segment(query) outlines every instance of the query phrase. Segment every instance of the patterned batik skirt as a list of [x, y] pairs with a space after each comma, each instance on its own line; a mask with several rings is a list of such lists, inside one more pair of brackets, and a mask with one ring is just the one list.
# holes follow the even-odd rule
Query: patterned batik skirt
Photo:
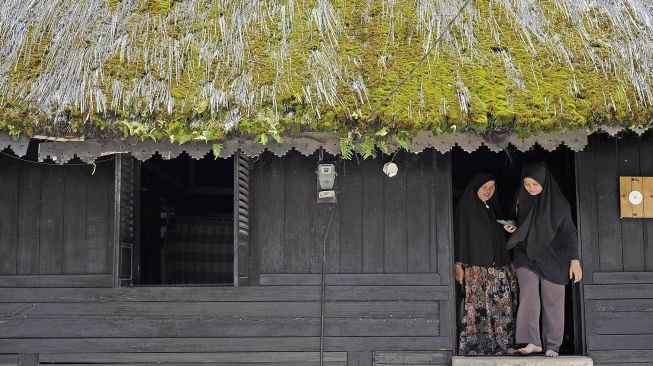
[[514, 268], [510, 265], [498, 268], [489, 268], [474, 266], [465, 266], [463, 310], [462, 315], [459, 342], [459, 355], [491, 355], [504, 354], [513, 345], [514, 337], [514, 325], [517, 302], [517, 283]]

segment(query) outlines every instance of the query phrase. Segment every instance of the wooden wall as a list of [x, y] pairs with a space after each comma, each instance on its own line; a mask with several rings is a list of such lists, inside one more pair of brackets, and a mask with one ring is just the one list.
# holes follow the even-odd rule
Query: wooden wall
[[38, 164], [21, 161], [0, 153], [0, 244], [0, 284], [4, 286], [95, 286], [100, 285], [111, 286], [113, 247], [112, 225], [113, 221], [113, 160], [98, 163], [94, 175], [91, 166], [67, 166]]
[[582, 257], [585, 273], [583, 290], [585, 299], [584, 315], [587, 351], [597, 365], [649, 365], [653, 363], [653, 219], [619, 219], [619, 176], [653, 176], [653, 137], [650, 132], [640, 137], [633, 134], [625, 134], [614, 138], [604, 134], [592, 135], [585, 150], [577, 154], [578, 221], [582, 247]]
[[[0, 277], [0, 364], [138, 365], [319, 366], [320, 334], [320, 258], [322, 241], [331, 211], [328, 205], [316, 205], [316, 158], [307, 158], [291, 152], [284, 159], [264, 154], [253, 166], [251, 186], [251, 243], [253, 284], [245, 287], [157, 286], [110, 288], [95, 283], [79, 285], [62, 283], [58, 273], [69, 273], [67, 262], [77, 263], [71, 273], [113, 274], [110, 260], [96, 266], [99, 246], [109, 255], [113, 218], [108, 213], [100, 226], [96, 213], [99, 208], [112, 212], [113, 170], [90, 177], [82, 174], [87, 170], [37, 166], [1, 166], [0, 222], [24, 222], [29, 217], [53, 217], [60, 221], [61, 233], [61, 269], [48, 270], [29, 282], [10, 273]], [[448, 365], [452, 349], [451, 265], [450, 240], [450, 167], [448, 158], [431, 151], [418, 155], [397, 156], [401, 174], [391, 180], [381, 174], [381, 161], [339, 163], [338, 187], [340, 191], [328, 237], [328, 269], [325, 311], [324, 353], [326, 366]], [[27, 234], [19, 230], [16, 235], [3, 224], [0, 243], [3, 253], [21, 250]], [[49, 174], [53, 174], [64, 183], [57, 205], [51, 204]], [[24, 181], [36, 176], [41, 188], [34, 196], [20, 196]], [[30, 233], [41, 249], [53, 235], [40, 235], [51, 227], [40, 225]], [[33, 211], [21, 214], [23, 205]], [[6, 192], [19, 191], [19, 197]]]
[[[337, 205], [317, 204], [316, 170], [318, 162], [317, 155], [307, 158], [291, 150], [283, 159], [265, 154], [255, 163], [251, 182], [253, 189], [252, 249], [259, 263], [250, 278], [264, 288], [292, 285], [310, 291], [320, 284], [322, 248], [326, 233], [327, 303], [326, 332], [336, 343], [355, 336], [354, 350], [348, 350], [348, 365], [364, 365], [398, 364], [448, 364], [452, 349], [451, 262], [451, 182], [449, 157], [429, 150], [419, 155], [399, 154], [394, 158], [399, 166], [399, 174], [391, 179], [382, 173], [382, 166], [388, 159], [340, 161], [336, 163], [338, 174], [336, 181], [338, 200]], [[396, 354], [389, 351], [432, 351], [425, 354]], [[355, 307], [358, 314], [350, 313], [349, 307]]]

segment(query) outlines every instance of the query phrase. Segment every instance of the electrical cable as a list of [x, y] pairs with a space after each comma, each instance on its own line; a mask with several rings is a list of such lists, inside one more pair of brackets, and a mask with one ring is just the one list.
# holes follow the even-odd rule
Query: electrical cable
[[331, 224], [333, 217], [335, 204], [330, 204], [330, 215], [328, 223], [324, 237], [322, 250], [321, 273], [321, 293], [320, 316], [320, 366], [323, 366], [324, 356], [324, 327], [325, 317], [324, 310], [325, 306], [326, 288], [325, 278], [326, 266], [326, 243], [330, 229]]

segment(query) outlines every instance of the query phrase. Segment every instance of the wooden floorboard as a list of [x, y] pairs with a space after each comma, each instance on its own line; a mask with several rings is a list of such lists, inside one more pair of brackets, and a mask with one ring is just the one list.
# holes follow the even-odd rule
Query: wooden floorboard
[[[76, 289], [42, 288], [27, 289], [23, 288], [7, 288], [0, 291], [0, 302], [83, 302], [128, 301], [177, 302], [241, 302], [276, 301], [320, 301], [321, 291], [320, 286], [264, 286], [239, 288], [223, 287], [147, 287], [112, 289], [90, 289], [80, 288]], [[450, 295], [448, 286], [340, 286], [326, 288], [326, 296], [329, 301], [376, 301], [380, 299], [384, 301], [425, 301], [448, 300]], [[653, 294], [653, 285], [649, 285], [650, 290]]]
[[[288, 337], [268, 337], [224, 338], [127, 338], [123, 337], [109, 338], [100, 337], [92, 338], [4, 338], [0, 339], [0, 353], [75, 353], [80, 351], [105, 353], [120, 352], [221, 352], [286, 351], [312, 351], [319, 350], [320, 338], [317, 336]], [[324, 341], [325, 351], [360, 351], [371, 350], [404, 351], [408, 350], [421, 351], [446, 350], [452, 340], [448, 337], [325, 337]]]

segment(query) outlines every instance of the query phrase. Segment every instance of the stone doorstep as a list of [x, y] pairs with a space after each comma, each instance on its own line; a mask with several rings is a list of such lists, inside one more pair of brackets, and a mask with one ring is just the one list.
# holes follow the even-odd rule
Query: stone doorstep
[[582, 356], [561, 356], [554, 358], [539, 356], [488, 356], [468, 357], [454, 356], [452, 359], [452, 366], [593, 366], [593, 362], [591, 358]]

